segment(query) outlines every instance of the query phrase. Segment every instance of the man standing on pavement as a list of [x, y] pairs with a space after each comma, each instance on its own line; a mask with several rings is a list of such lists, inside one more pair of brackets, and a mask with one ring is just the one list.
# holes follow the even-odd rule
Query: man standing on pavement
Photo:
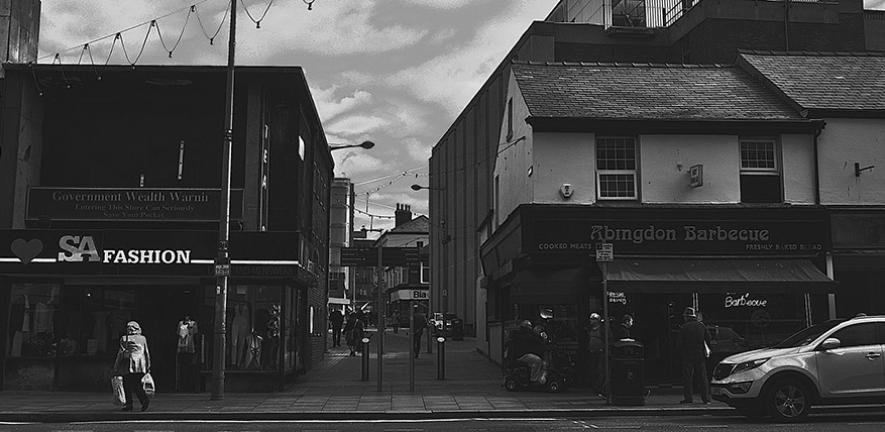
[[332, 309], [330, 313], [329, 320], [331, 327], [332, 331], [333, 347], [341, 347], [340, 343], [342, 326], [344, 319], [342, 312], [336, 309]]
[[426, 315], [422, 312], [418, 312], [418, 304], [413, 304], [414, 312], [414, 318], [412, 324], [412, 330], [414, 334], [414, 344], [413, 348], [414, 352], [414, 357], [417, 359], [419, 356], [421, 344], [421, 337], [423, 333], [424, 328], [426, 327], [427, 321]]
[[605, 397], [605, 365], [604, 361], [605, 341], [604, 329], [601, 317], [598, 313], [591, 313], [589, 317], [589, 321], [584, 328], [586, 343], [585, 351], [587, 360], [588, 385], [601, 397]]
[[685, 322], [680, 328], [678, 339], [679, 347], [682, 357], [683, 390], [685, 398], [679, 403], [693, 403], [694, 376], [700, 383], [701, 398], [704, 404], [710, 404], [710, 393], [706, 367], [707, 347], [710, 341], [710, 336], [704, 324], [698, 320], [697, 313], [693, 307], [686, 307], [683, 314]]

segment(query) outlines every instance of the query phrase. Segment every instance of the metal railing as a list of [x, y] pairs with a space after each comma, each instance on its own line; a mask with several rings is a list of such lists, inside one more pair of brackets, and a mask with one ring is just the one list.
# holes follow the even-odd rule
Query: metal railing
[[[561, 11], [557, 19], [587, 23], [600, 24], [607, 28], [612, 26], [657, 28], [668, 27], [674, 23], [689, 10], [702, 2], [704, 0], [596, 0], [598, 1], [579, 2], [580, 9]], [[830, 2], [834, 0], [760, 0], [769, 2], [814, 3], [824, 3]]]

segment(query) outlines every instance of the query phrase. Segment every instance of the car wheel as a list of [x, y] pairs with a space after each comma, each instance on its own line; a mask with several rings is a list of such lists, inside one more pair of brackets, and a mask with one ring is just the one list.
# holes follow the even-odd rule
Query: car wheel
[[775, 420], [783, 422], [797, 422], [803, 420], [809, 414], [811, 399], [811, 395], [804, 384], [794, 379], [786, 379], [775, 382], [768, 390], [766, 394], [765, 403], [768, 412]]
[[508, 377], [505, 381], [504, 385], [506, 390], [509, 391], [517, 391], [519, 387], [518, 383], [513, 379]]

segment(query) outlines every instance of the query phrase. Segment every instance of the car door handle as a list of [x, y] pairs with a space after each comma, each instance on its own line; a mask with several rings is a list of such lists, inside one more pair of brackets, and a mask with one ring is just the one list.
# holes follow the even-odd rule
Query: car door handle
[[875, 353], [871, 352], [866, 355], [866, 358], [870, 360], [878, 358], [882, 357], [880, 353]]

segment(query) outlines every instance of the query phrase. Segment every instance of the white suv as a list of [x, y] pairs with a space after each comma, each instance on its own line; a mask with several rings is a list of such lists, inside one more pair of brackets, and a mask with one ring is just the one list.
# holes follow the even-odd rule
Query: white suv
[[812, 405], [865, 403], [885, 401], [885, 320], [885, 316], [865, 316], [857, 318], [827, 321], [802, 330], [775, 346], [728, 356], [714, 368], [711, 386], [712, 398], [729, 404], [748, 417], [761, 417], [770, 415], [779, 421], [799, 421], [806, 417]]

